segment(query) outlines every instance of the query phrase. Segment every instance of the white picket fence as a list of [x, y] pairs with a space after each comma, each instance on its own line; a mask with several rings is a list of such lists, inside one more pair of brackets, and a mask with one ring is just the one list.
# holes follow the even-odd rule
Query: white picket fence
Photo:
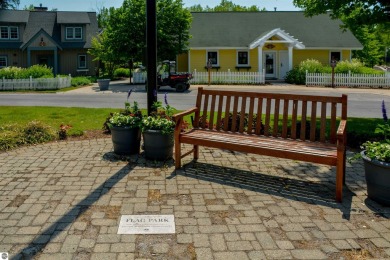
[[[226, 72], [210, 72], [210, 83], [213, 84], [265, 84], [265, 72], [250, 72], [232, 72], [229, 70]], [[209, 84], [209, 72], [199, 72], [194, 69], [193, 76], [190, 82], [193, 84]]]
[[[264, 70], [262, 73], [256, 72], [231, 72], [230, 70], [226, 72], [211, 72], [210, 77], [210, 83], [213, 84], [265, 84], [265, 75]], [[195, 70], [192, 74], [193, 78], [190, 81], [191, 84], [208, 84], [208, 72], [199, 72]], [[145, 83], [147, 77], [145, 72], [134, 72], [133, 75], [133, 84], [141, 84]]]
[[15, 90], [49, 90], [60, 89], [71, 86], [71, 76], [66, 77], [46, 78], [40, 78], [34, 79], [31, 77], [28, 79], [0, 79], [0, 90], [6, 90], [10, 91]]
[[[348, 74], [344, 73], [334, 73], [334, 86], [339, 87], [353, 87], [357, 88], [359, 87], [382, 88], [390, 88], [390, 73], [380, 74], [352, 74], [350, 71]], [[308, 73], [306, 70], [306, 86], [332, 86], [332, 74], [328, 73]]]

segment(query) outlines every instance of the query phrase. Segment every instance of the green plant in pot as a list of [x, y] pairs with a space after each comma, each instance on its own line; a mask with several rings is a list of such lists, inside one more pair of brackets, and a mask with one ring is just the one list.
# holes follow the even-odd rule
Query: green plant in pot
[[157, 101], [152, 105], [155, 111], [149, 116], [143, 118], [142, 123], [142, 128], [145, 156], [147, 159], [156, 160], [166, 160], [172, 157], [173, 153], [174, 141], [174, 131], [175, 123], [172, 118], [175, 109], [168, 104], [167, 95], [166, 93], [164, 98], [165, 106], [163, 106], [161, 101]]
[[140, 128], [142, 120], [142, 114], [138, 107], [138, 105], [135, 100], [132, 107], [128, 101], [130, 96], [133, 90], [129, 90], [127, 98], [127, 102], [125, 102], [125, 108], [123, 111], [114, 113], [112, 115], [108, 120], [107, 124], [111, 132], [113, 145], [114, 149], [114, 153], [122, 155], [138, 154], [140, 150], [141, 134], [141, 130]]
[[387, 117], [385, 103], [382, 101], [383, 124], [378, 124], [375, 130], [375, 133], [383, 134], [383, 140], [374, 142], [368, 141], [364, 143], [361, 148], [364, 150], [360, 154], [364, 162], [365, 174], [367, 185], [367, 193], [369, 198], [383, 205], [390, 206], [390, 123]]

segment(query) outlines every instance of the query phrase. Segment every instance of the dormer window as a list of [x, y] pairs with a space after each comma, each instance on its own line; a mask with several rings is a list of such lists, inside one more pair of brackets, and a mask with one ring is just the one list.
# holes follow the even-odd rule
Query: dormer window
[[69, 40], [81, 40], [83, 38], [82, 35], [82, 27], [66, 27], [66, 39]]
[[18, 27], [14, 26], [1, 26], [0, 29], [0, 39], [15, 40], [19, 39]]

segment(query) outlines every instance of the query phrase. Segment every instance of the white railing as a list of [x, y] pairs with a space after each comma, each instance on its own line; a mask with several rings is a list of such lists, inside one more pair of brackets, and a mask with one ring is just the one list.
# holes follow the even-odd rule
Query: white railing
[[[210, 83], [213, 84], [265, 84], [265, 76], [264, 69], [262, 73], [258, 72], [231, 72], [230, 70], [226, 72], [210, 72]], [[209, 84], [209, 72], [199, 72], [195, 70], [192, 75], [193, 77], [190, 82], [193, 84]]]
[[[228, 71], [226, 72], [211, 72], [210, 77], [210, 83], [213, 84], [265, 84], [265, 75], [264, 70], [262, 73], [256, 72], [234, 72]], [[191, 84], [208, 84], [208, 72], [199, 72], [195, 70], [192, 74], [193, 78], [190, 81]], [[133, 84], [144, 84], [147, 77], [146, 72], [133, 72]], [[168, 75], [162, 75], [165, 77]]]
[[0, 79], [0, 90], [12, 90], [10, 91], [17, 90], [49, 90], [60, 89], [71, 86], [71, 76], [66, 77], [46, 78], [38, 78], [34, 79], [31, 77], [28, 79]]
[[[339, 87], [359, 87], [382, 88], [390, 88], [390, 73], [380, 74], [353, 74], [351, 72], [347, 73], [334, 73], [334, 86]], [[332, 74], [328, 73], [308, 73], [306, 70], [306, 86], [332, 86]]]

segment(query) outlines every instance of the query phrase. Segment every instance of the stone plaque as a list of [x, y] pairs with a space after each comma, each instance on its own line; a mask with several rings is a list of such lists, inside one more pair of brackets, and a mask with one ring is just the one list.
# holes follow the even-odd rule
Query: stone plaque
[[119, 226], [118, 230], [118, 234], [168, 234], [175, 233], [175, 228], [174, 215], [122, 215]]

